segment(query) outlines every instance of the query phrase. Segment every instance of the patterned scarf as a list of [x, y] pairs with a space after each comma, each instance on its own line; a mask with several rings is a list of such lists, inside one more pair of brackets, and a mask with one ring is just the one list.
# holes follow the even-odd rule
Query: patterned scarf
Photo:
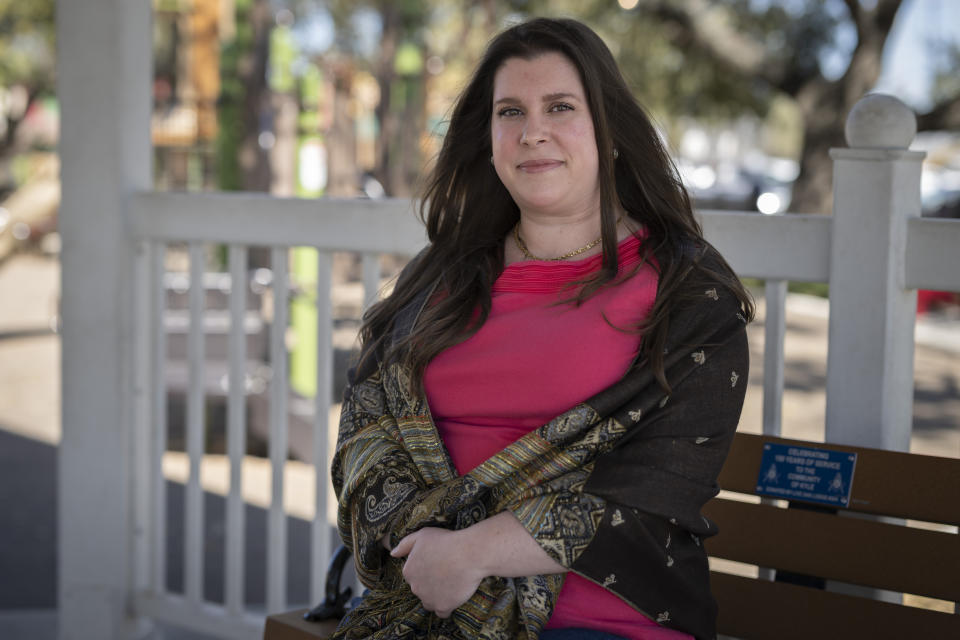
[[[333, 639], [535, 639], [549, 619], [564, 579], [562, 574], [513, 578], [487, 577], [474, 595], [444, 620], [425, 610], [402, 578], [403, 559], [391, 558], [379, 541], [388, 535], [392, 546], [408, 534], [427, 526], [459, 530], [509, 509], [556, 562], [610, 590], [659, 623], [702, 637], [714, 637], [715, 612], [701, 537], [716, 534], [716, 527], [700, 514], [700, 507], [717, 493], [716, 480], [739, 420], [748, 368], [744, 318], [736, 298], [718, 285], [706, 287], [700, 300], [675, 313], [668, 336], [665, 369], [672, 392], [666, 395], [642, 360], [617, 383], [524, 436], [464, 476], [458, 476], [432, 422], [425, 396], [411, 393], [408, 375], [397, 363], [386, 363], [364, 377], [353, 375], [346, 391], [332, 475], [339, 501], [338, 526], [343, 542], [353, 550], [358, 576], [371, 592], [343, 619]], [[402, 319], [396, 326], [412, 327], [412, 319]]]

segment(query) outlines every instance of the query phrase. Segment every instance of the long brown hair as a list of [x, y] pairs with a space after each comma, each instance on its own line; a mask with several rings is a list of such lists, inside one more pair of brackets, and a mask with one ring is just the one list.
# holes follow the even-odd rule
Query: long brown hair
[[[362, 358], [397, 358], [410, 373], [411, 384], [419, 388], [426, 365], [440, 352], [472, 335], [483, 324], [491, 308], [491, 287], [503, 269], [503, 239], [519, 219], [519, 210], [491, 165], [490, 127], [495, 74], [509, 58], [531, 59], [548, 52], [563, 53], [578, 70], [593, 121], [598, 151], [601, 214], [602, 266], [595, 276], [583, 282], [572, 303], [583, 301], [617, 276], [616, 212], [619, 204], [631, 218], [648, 230], [640, 251], [658, 271], [658, 291], [653, 308], [643, 324], [641, 352], [664, 389], [669, 389], [663, 370], [663, 352], [671, 311], [694, 295], [693, 270], [725, 286], [739, 298], [746, 318], [753, 317], [752, 300], [728, 266], [704, 240], [686, 191], [655, 127], [629, 90], [609, 49], [591, 29], [574, 20], [537, 18], [504, 30], [491, 41], [471, 80], [457, 100], [437, 162], [426, 183], [419, 213], [428, 231], [429, 246], [405, 272], [391, 295], [366, 312], [361, 332]], [[435, 285], [437, 293], [425, 307], [411, 334], [396, 343], [384, 341], [398, 312], [426, 288]], [[716, 260], [698, 261], [705, 250], [716, 254]]]

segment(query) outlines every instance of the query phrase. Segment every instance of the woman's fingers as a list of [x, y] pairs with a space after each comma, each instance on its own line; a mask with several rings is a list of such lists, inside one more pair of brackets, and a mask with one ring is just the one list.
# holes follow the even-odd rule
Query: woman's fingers
[[443, 618], [449, 617], [455, 608], [467, 601], [476, 590], [483, 576], [469, 563], [457, 533], [443, 529], [427, 527], [409, 535], [400, 541], [391, 553], [395, 557], [406, 557], [402, 573], [411, 590], [421, 601], [426, 609]]
[[396, 558], [399, 557], [406, 557], [412, 550], [416, 540], [417, 532], [407, 535], [390, 551], [390, 555]]

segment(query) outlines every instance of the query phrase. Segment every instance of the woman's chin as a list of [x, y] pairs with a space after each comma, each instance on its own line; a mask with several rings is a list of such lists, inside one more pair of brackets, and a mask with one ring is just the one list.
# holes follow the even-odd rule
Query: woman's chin
[[563, 198], [553, 194], [526, 194], [526, 197], [518, 198], [514, 198], [522, 212], [553, 214], [562, 213], [570, 208], [565, 202]]

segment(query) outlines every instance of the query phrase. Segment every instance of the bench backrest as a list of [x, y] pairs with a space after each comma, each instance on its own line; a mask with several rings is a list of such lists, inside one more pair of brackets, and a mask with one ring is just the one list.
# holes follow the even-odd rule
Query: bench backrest
[[[863, 448], [819, 444], [738, 433], [720, 478], [720, 488], [747, 496], [723, 495], [706, 505], [705, 514], [718, 523], [721, 533], [706, 542], [710, 556], [826, 580], [910, 594], [946, 601], [941, 607], [955, 610], [960, 594], [960, 460]], [[960, 638], [960, 614], [896, 604], [799, 585], [713, 571], [712, 586], [720, 608], [719, 633], [745, 638], [824, 638], [945, 637]], [[858, 454], [849, 505], [841, 514], [784, 507], [781, 501], [748, 502], [756, 491], [764, 443], [813, 447]], [[927, 522], [921, 528], [903, 520]]]

